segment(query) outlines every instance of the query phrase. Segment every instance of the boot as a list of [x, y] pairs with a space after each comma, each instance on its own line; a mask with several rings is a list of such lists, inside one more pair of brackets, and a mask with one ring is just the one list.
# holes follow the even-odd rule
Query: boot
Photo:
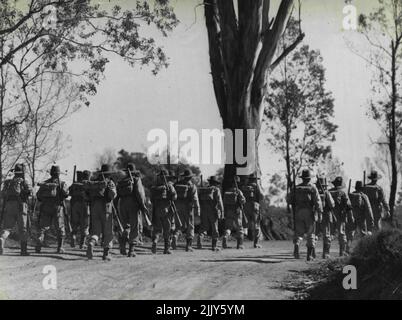
[[172, 250], [176, 250], [177, 248], [177, 237], [175, 234], [172, 238], [172, 244], [171, 242]]
[[312, 247], [311, 255], [313, 259], [316, 259], [316, 256], [315, 247]]
[[81, 249], [85, 249], [85, 242], [86, 236], [84, 235], [82, 235], [80, 241], [80, 243], [79, 248]]
[[212, 251], [219, 251], [219, 249], [217, 247], [217, 239], [212, 239]]
[[312, 251], [313, 248], [311, 247], [307, 247], [307, 261], [311, 261]]
[[64, 239], [63, 238], [59, 238], [58, 240], [57, 251], [58, 254], [63, 254], [65, 252], [63, 248]]
[[162, 253], [167, 254], [171, 254], [170, 247], [170, 242], [169, 240], [165, 240], [164, 243], [164, 252]]
[[129, 257], [136, 257], [136, 255], [134, 251], [134, 244], [130, 244], [129, 247], [129, 251], [127, 255]]
[[202, 249], [202, 238], [200, 234], [197, 239], [197, 249]]
[[341, 257], [345, 256], [345, 243], [340, 243], [339, 246], [339, 256]]
[[127, 241], [127, 238], [124, 236], [122, 236], [120, 240], [120, 253], [125, 256], [127, 255], [126, 245]]
[[157, 250], [157, 245], [155, 241], [152, 243], [151, 253], [152, 252], [154, 254], [156, 254]]
[[243, 240], [244, 238], [242, 234], [237, 240], [237, 249], [241, 249], [240, 250], [244, 249], [243, 242]]
[[21, 251], [20, 255], [23, 256], [29, 256], [29, 254], [27, 250], [27, 241], [21, 241]]
[[227, 249], [228, 248], [227, 245], [227, 241], [226, 237], [223, 237], [222, 240], [222, 247], [223, 249]]
[[294, 252], [293, 254], [295, 259], [300, 259], [299, 249], [299, 245], [297, 244], [295, 244], [294, 247]]
[[71, 244], [70, 242], [71, 248], [75, 248], [76, 244], [75, 241], [76, 243], [76, 235], [71, 235]]
[[324, 243], [323, 252], [322, 258], [325, 259], [329, 259], [330, 257], [330, 244], [325, 244]]
[[193, 252], [192, 243], [192, 239], [187, 239], [186, 248], [185, 247], [186, 252]]
[[94, 243], [93, 241], [89, 241], [87, 248], [87, 252], [86, 254], [88, 259], [93, 259], [93, 249]]
[[4, 251], [4, 246], [5, 240], [2, 238], [0, 238], [0, 255], [3, 255]]
[[109, 253], [109, 248], [104, 248], [102, 259], [105, 261], [111, 261], [111, 257]]
[[254, 242], [254, 248], [262, 248], [262, 247], [259, 243], [259, 237], [255, 237]]

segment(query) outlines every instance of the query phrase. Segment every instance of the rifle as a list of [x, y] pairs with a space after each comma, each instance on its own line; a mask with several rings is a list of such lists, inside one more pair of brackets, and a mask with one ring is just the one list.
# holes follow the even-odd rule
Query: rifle
[[365, 188], [366, 184], [366, 171], [364, 171], [363, 176], [363, 185]]
[[60, 177], [58, 180], [59, 184], [59, 200], [61, 205], [63, 209], [64, 217], [66, 221], [67, 229], [67, 233], [71, 233], [72, 231], [71, 223], [70, 218], [67, 213], [66, 207], [64, 199], [61, 198], [61, 191], [62, 189]]
[[[147, 213], [142, 210], [141, 209], [141, 213], [148, 227], [151, 227], [152, 225], [152, 224], [149, 218]], [[135, 184], [134, 181], [133, 177], [130, 170], [128, 168], [127, 172], [128, 171], [130, 179], [133, 185]]]
[[[28, 234], [31, 235], [31, 219], [29, 207], [29, 202], [28, 200], [29, 196], [28, 194], [27, 203], [27, 226]], [[22, 169], [22, 177], [25, 184], [25, 167], [23, 164]]]
[[[175, 205], [174, 201], [170, 200], [169, 199], [169, 203], [170, 209], [171, 209], [176, 220], [178, 225], [177, 226], [179, 229], [183, 227], [183, 225], [180, 218]], [[167, 190], [169, 190], [169, 186], [165, 175], [162, 174], [164, 182], [164, 184]]]
[[200, 176], [201, 180], [201, 187], [203, 187], [203, 175]]
[[[242, 211], [243, 222], [246, 227], [248, 224], [248, 220], [245, 214], [244, 208], [243, 204], [240, 204], [240, 208]], [[240, 191], [236, 178], [236, 176], [234, 176], [234, 181], [236, 189]]]
[[[296, 232], [296, 195], [296, 175], [294, 167], [292, 170], [293, 182], [291, 187], [292, 189], [292, 195], [293, 193], [292, 200], [292, 209], [294, 228], [294, 232]], [[290, 181], [292, 180], [290, 177]]]
[[76, 167], [78, 166], [74, 165], [73, 174], [73, 183], [77, 182], [76, 181]]
[[349, 178], [348, 191], [348, 196], [351, 192], [351, 184], [352, 180], [350, 179]]

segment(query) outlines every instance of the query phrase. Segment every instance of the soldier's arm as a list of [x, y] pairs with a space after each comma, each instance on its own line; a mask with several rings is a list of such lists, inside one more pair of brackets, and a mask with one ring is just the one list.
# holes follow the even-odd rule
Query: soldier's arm
[[196, 211], [196, 215], [200, 216], [200, 209], [198, 193], [197, 188], [194, 183], [193, 185], [192, 183], [191, 190], [191, 200], [192, 206], [195, 210]]
[[379, 200], [380, 202], [387, 212], [389, 212], [389, 206], [385, 198], [385, 195], [383, 190], [380, 186], [378, 189], [379, 189]]
[[168, 186], [168, 194], [169, 200], [174, 201], [178, 200], [177, 199], [177, 193], [172, 183], [169, 183]]
[[343, 208], [345, 208], [346, 213], [348, 221], [352, 223], [354, 223], [355, 220], [354, 217], [351, 202], [349, 197], [347, 193], [345, 192], [343, 195], [342, 200], [343, 204]]
[[61, 182], [61, 186], [60, 190], [61, 196], [64, 200], [65, 199], [69, 196], [69, 190], [67, 184], [65, 182]]
[[372, 210], [370, 202], [368, 197], [364, 194], [362, 195], [363, 199], [364, 211], [368, 231], [373, 231], [374, 229], [374, 219]]
[[23, 183], [23, 190], [24, 196], [28, 198], [28, 197], [32, 195], [33, 191], [32, 187], [27, 183], [28, 182], [24, 180]]
[[318, 190], [313, 184], [312, 189], [312, 199], [315, 209], [318, 213], [322, 214], [323, 210], [323, 206], [320, 195], [319, 194]]
[[246, 200], [242, 192], [243, 191], [238, 190], [239, 194], [238, 197], [238, 201], [240, 205], [244, 205], [246, 202]]
[[114, 200], [117, 196], [117, 191], [116, 186], [114, 182], [110, 180], [108, 183], [107, 190], [109, 198], [109, 199]]
[[326, 203], [331, 210], [333, 210], [335, 207], [335, 201], [334, 201], [332, 196], [330, 192], [328, 191], [325, 192], [326, 196]]

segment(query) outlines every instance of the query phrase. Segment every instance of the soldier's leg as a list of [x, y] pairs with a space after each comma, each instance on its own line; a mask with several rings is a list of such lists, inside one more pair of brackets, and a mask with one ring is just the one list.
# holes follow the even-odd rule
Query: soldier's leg
[[65, 229], [64, 208], [61, 206], [56, 206], [55, 205], [54, 210], [56, 210], [56, 214], [55, 225], [57, 233], [57, 242], [58, 240], [57, 247], [57, 253], [64, 253], [63, 245], [65, 236], [66, 234]]
[[347, 243], [346, 230], [346, 223], [343, 221], [338, 221], [338, 232], [339, 250], [339, 255], [341, 256], [345, 255], [346, 243]]
[[227, 243], [228, 240], [231, 234], [231, 230], [233, 226], [233, 221], [230, 217], [226, 217], [225, 220], [225, 229], [224, 234], [222, 238], [222, 248], [224, 249], [228, 248]]
[[322, 258], [324, 259], [328, 259], [330, 256], [331, 238], [332, 240], [331, 233], [331, 224], [329, 220], [325, 220], [321, 225], [322, 226], [323, 242], [323, 251]]
[[102, 224], [100, 216], [101, 214], [98, 203], [94, 203], [92, 204], [91, 213], [91, 233], [89, 237], [87, 249], [87, 255], [88, 259], [92, 259], [93, 257], [93, 248], [98, 242], [102, 233]]
[[156, 254], [157, 247], [157, 243], [159, 239], [159, 237], [162, 231], [162, 226], [161, 217], [160, 213], [155, 210], [155, 213], [153, 217], [152, 223], [153, 227], [152, 232], [152, 250], [151, 248], [152, 253]]
[[296, 213], [295, 222], [295, 229], [293, 242], [294, 244], [294, 250], [293, 254], [296, 259], [300, 259], [300, 255], [299, 251], [300, 245], [303, 239], [303, 236], [305, 232], [304, 222], [302, 219], [301, 215], [297, 214]]
[[345, 232], [346, 230], [346, 237], [347, 243], [346, 241], [346, 246], [345, 250], [347, 254], [350, 254], [351, 250], [352, 242], [353, 242], [356, 229], [356, 224], [354, 223], [348, 223], [347, 222]]
[[41, 203], [40, 209], [39, 224], [39, 233], [35, 250], [37, 254], [41, 252], [41, 247], [43, 246], [45, 238], [46, 233], [49, 231], [53, 220], [51, 208], [49, 208], [49, 205], [45, 203]]
[[304, 216], [304, 220], [305, 228], [307, 236], [307, 259], [308, 261], [315, 256], [316, 237], [315, 232], [315, 222], [312, 216], [311, 215], [305, 214]]
[[212, 246], [212, 250], [214, 251], [218, 251], [220, 249], [217, 247], [217, 243], [219, 236], [218, 221], [219, 223], [218, 217], [215, 213], [211, 213], [209, 217], [210, 224], [211, 228]]
[[75, 247], [76, 239], [78, 232], [79, 227], [80, 229], [80, 216], [81, 212], [79, 202], [75, 201], [70, 201], [71, 211], [71, 228], [72, 226], [70, 244], [73, 249]]
[[186, 247], [186, 251], [189, 252], [187, 251], [193, 252], [192, 243], [194, 236], [194, 211], [192, 210], [190, 210], [187, 215], [186, 220], [186, 226], [187, 224], [186, 233], [186, 242], [187, 240]]
[[164, 244], [164, 254], [171, 254], [170, 247], [170, 239], [172, 232], [171, 227], [173, 226], [172, 225], [171, 219], [174, 219], [168, 216], [170, 215], [163, 215], [162, 220], [161, 218], [163, 232]]
[[254, 244], [254, 248], [259, 248], [263, 247], [259, 243], [261, 235], [261, 227], [260, 229], [261, 216], [259, 208], [256, 208], [253, 215], [253, 222], [252, 227], [253, 225]]
[[110, 205], [108, 204], [104, 215], [101, 216], [102, 220], [103, 232], [104, 247], [102, 259], [108, 261], [112, 260], [109, 252], [113, 247], [113, 220], [112, 209]]
[[122, 225], [124, 230], [123, 232], [119, 237], [119, 245], [120, 253], [123, 255], [127, 255], [126, 247], [129, 237], [131, 229], [130, 219], [131, 213], [132, 208], [131, 199], [127, 198], [121, 198], [120, 201], [120, 216]]
[[0, 234], [0, 255], [4, 253], [4, 247], [6, 239], [8, 238], [13, 228], [17, 222], [18, 216], [18, 211], [16, 211], [15, 205], [12, 205], [13, 202], [7, 202], [5, 206], [5, 208], [3, 220], [3, 225], [2, 230]]
[[236, 235], [237, 241], [237, 249], [244, 249], [244, 244], [243, 246], [244, 238], [244, 228], [242, 224], [242, 220], [241, 215], [235, 222]]
[[134, 207], [132, 213], [131, 211], [130, 220], [130, 226], [131, 226], [129, 238], [129, 248], [128, 257], [135, 257], [136, 255], [134, 251], [134, 247], [136, 242], [138, 242], [139, 232], [139, 218], [140, 212], [137, 207]]
[[83, 249], [85, 245], [85, 241], [89, 234], [90, 214], [89, 207], [86, 203], [82, 203], [81, 207], [80, 222], [80, 229], [81, 233], [80, 244], [79, 243], [80, 249]]
[[18, 231], [20, 239], [21, 251], [21, 255], [24, 256], [28, 256], [29, 254], [27, 250], [28, 234], [28, 207], [27, 203], [20, 203], [18, 204], [19, 208], [19, 212], [17, 221], [18, 227]]

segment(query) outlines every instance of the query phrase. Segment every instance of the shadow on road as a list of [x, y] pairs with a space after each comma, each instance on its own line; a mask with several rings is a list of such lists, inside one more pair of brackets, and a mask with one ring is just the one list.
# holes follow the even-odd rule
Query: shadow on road
[[212, 260], [199, 260], [202, 262], [219, 262], [217, 263], [224, 262], [252, 262], [256, 263], [273, 264], [285, 262], [282, 260], [266, 260], [262, 259], [242, 258], [241, 259], [237, 258], [228, 258], [230, 259]]

